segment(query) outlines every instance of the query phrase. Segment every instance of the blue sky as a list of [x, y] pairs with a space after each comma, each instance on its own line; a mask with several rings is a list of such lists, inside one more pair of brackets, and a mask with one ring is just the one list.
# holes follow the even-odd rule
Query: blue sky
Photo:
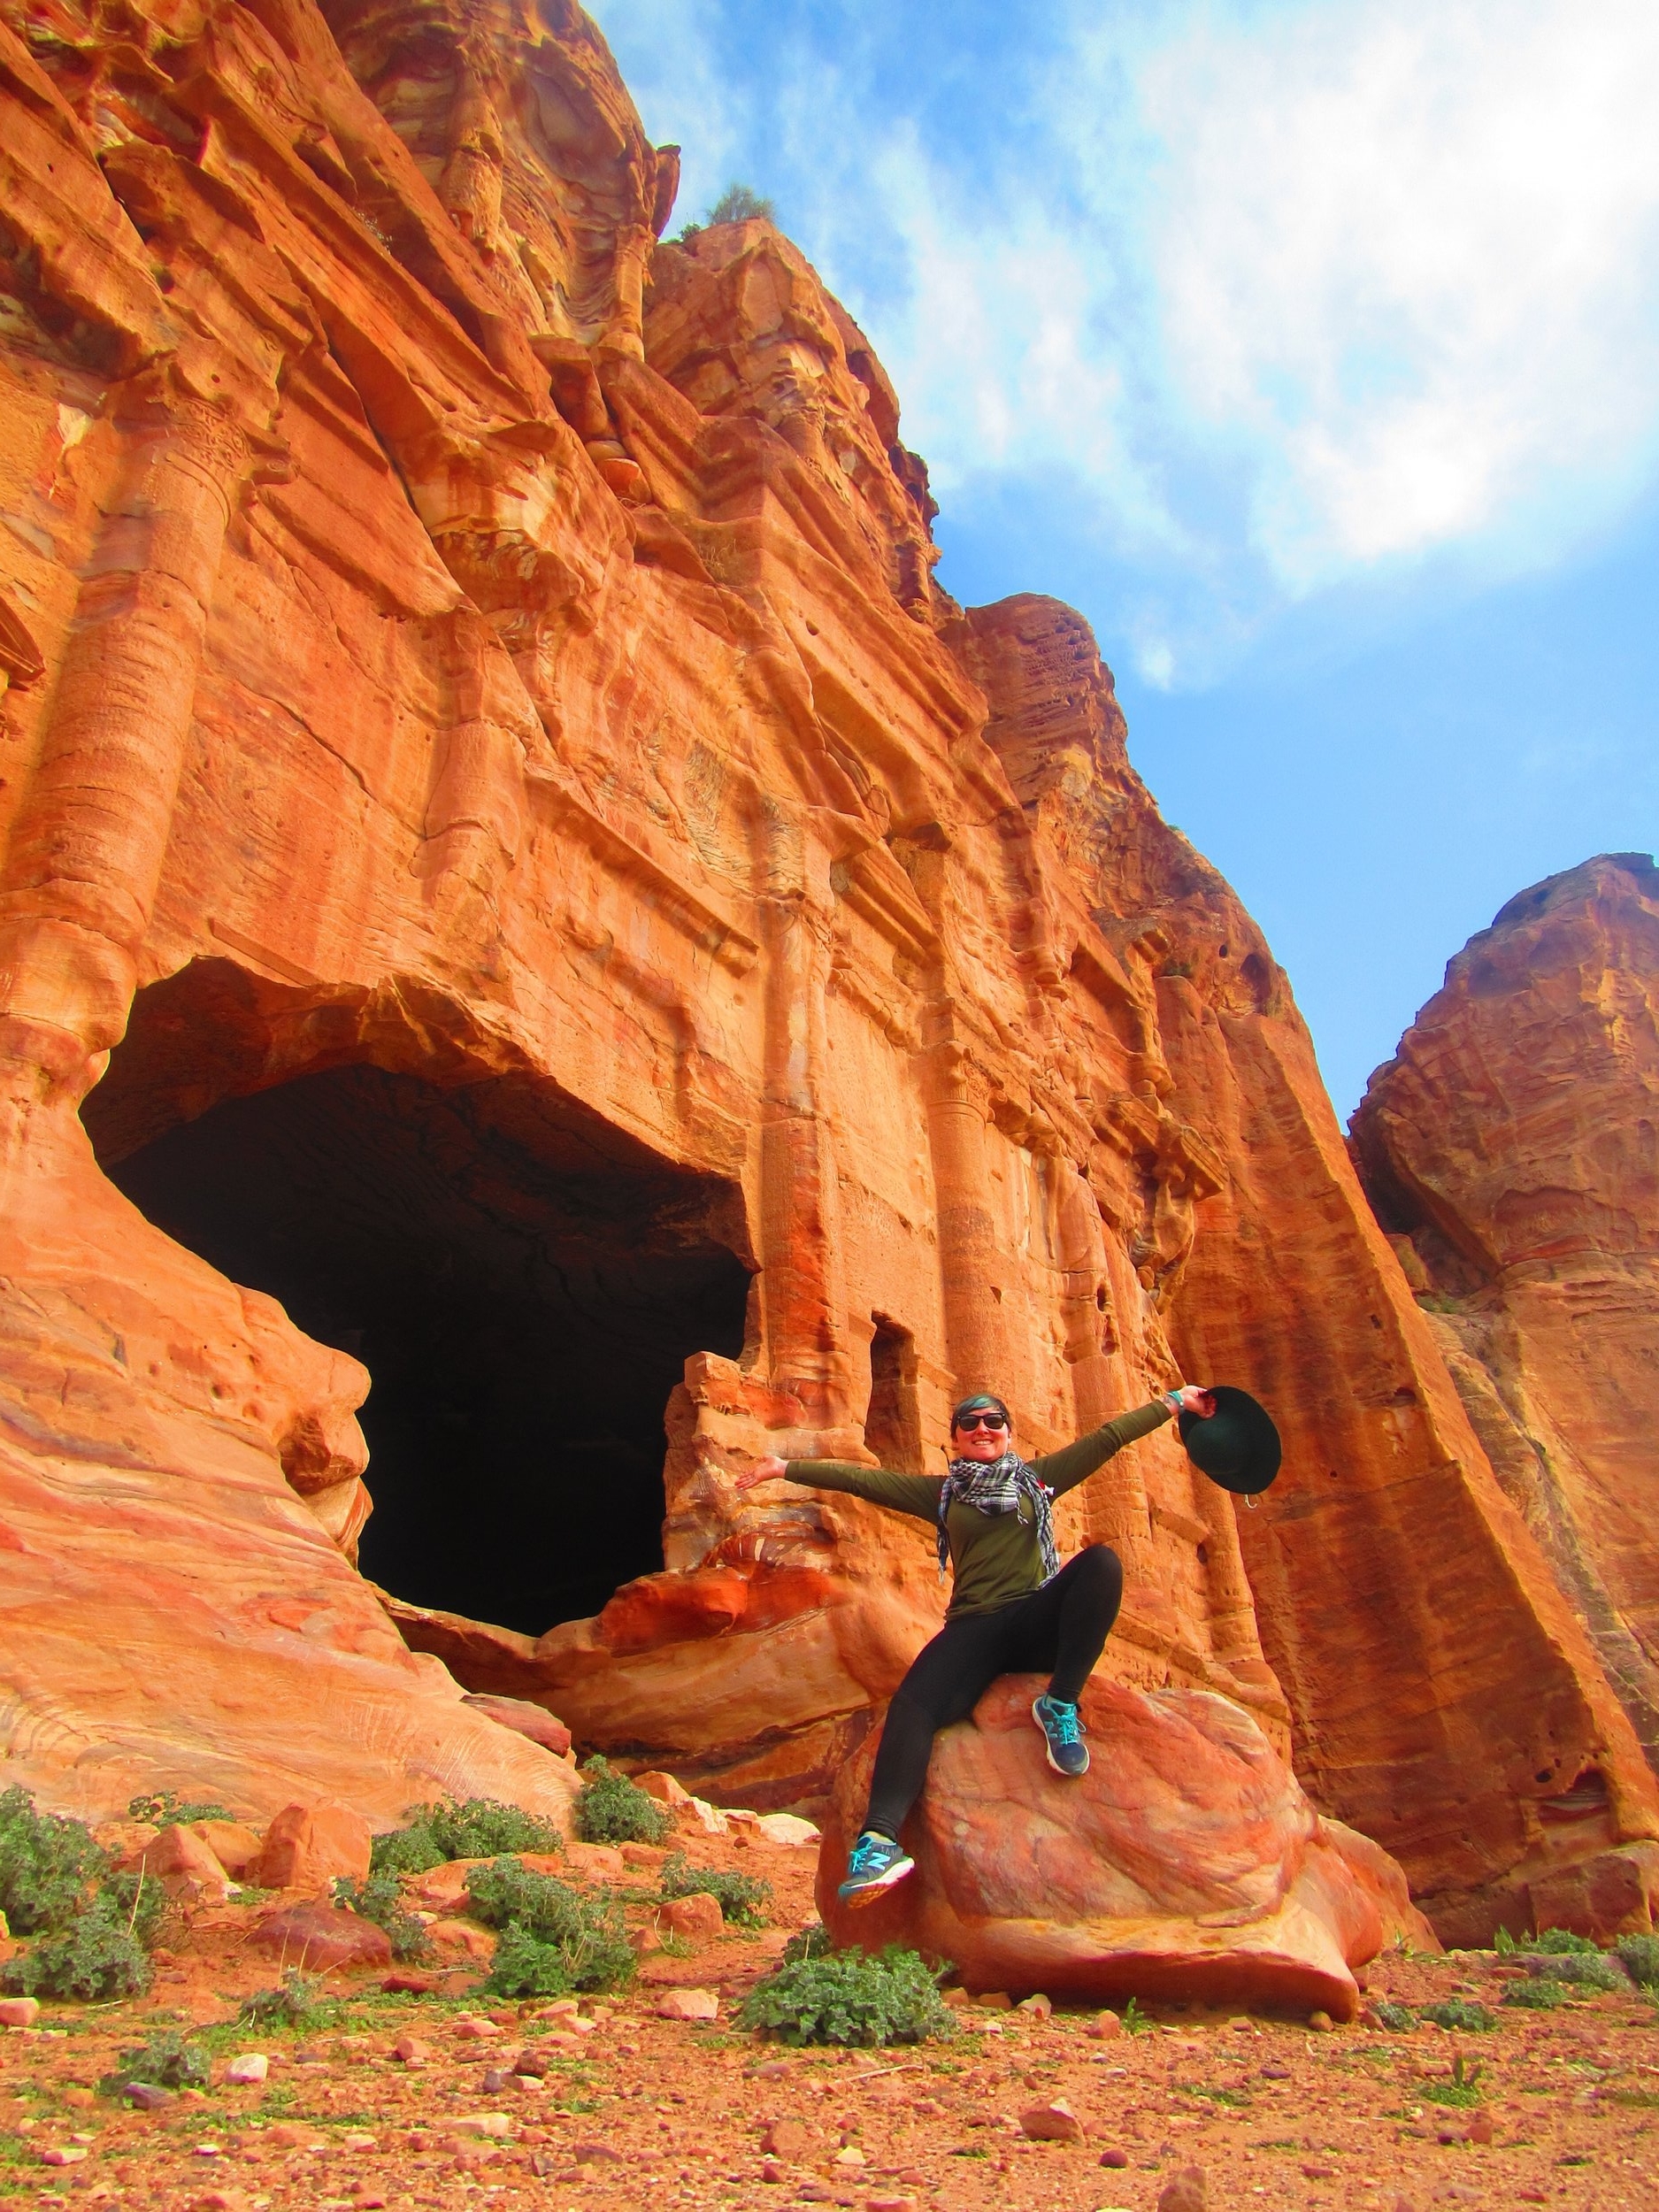
[[933, 466], [945, 586], [970, 603], [1025, 588], [1056, 593], [1088, 615], [1118, 679], [1135, 761], [1166, 810], [1240, 889], [1293, 979], [1338, 1110], [1345, 1115], [1464, 941], [1525, 885], [1602, 850], [1653, 849], [1659, 833], [1659, 10], [1648, 0], [1138, 0], [1011, 10], [981, 0], [600, 0], [595, 8], [653, 136], [685, 148], [679, 220], [697, 216], [734, 179], [757, 188], [873, 338], [904, 403], [903, 436]]

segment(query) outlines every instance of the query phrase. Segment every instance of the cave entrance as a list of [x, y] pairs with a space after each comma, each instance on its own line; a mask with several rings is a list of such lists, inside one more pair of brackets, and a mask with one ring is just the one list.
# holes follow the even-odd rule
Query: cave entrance
[[[142, 1008], [82, 1113], [104, 1169], [151, 1222], [234, 1280], [274, 1295], [302, 1330], [363, 1360], [373, 1381], [360, 1417], [372, 1455], [366, 1479], [375, 1506], [361, 1541], [362, 1571], [403, 1599], [533, 1633], [598, 1610], [623, 1581], [662, 1567], [664, 1409], [691, 1353], [741, 1351], [748, 1288], [739, 1195], [728, 1182], [672, 1165], [545, 1085], [503, 1078], [442, 1089], [417, 1076], [358, 1064], [338, 1066], [218, 1102], [135, 1144], [158, 1117], [140, 1078], [157, 1058]], [[190, 1054], [174, 1033], [165, 1059], [188, 1067]]]

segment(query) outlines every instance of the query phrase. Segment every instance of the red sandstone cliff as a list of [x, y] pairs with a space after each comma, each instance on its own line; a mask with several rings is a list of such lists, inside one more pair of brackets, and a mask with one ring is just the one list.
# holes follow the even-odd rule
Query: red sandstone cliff
[[1375, 1073], [1352, 1125], [1355, 1153], [1371, 1199], [1396, 1248], [1502, 1485], [1527, 1520], [1578, 1613], [1652, 1760], [1659, 1757], [1659, 1551], [1653, 1535], [1659, 1499], [1659, 878], [1647, 856], [1603, 856], [1521, 893], [1449, 964], [1444, 987], [1421, 1011], [1393, 1060]]
[[926, 1532], [799, 1491], [739, 1498], [734, 1470], [764, 1450], [936, 1456], [956, 1391], [991, 1380], [1033, 1448], [1094, 1423], [1189, 1370], [1256, 1388], [1280, 1413], [1286, 1475], [1261, 1512], [1237, 1517], [1164, 1434], [1125, 1455], [1063, 1514], [1063, 1534], [1111, 1540], [1132, 1590], [1110, 1667], [1134, 1686], [1212, 1689], [1288, 1743], [1322, 1808], [1395, 1850], [1448, 1927], [1528, 1911], [1526, 1884], [1604, 1862], [1617, 1909], [1644, 1923], [1655, 1787], [1619, 1701], [1519, 1515], [1502, 1496], [1427, 1324], [1371, 1220], [1286, 984], [1214, 872], [1158, 818], [1087, 625], [1026, 598], [965, 613], [937, 588], [926, 476], [870, 346], [802, 257], [764, 223], [657, 246], [676, 159], [649, 146], [602, 41], [574, 6], [446, 8], [257, 0], [124, 18], [119, 37], [73, 0], [9, 0], [0, 30], [1, 194], [14, 293], [0, 355], [0, 1635], [14, 1774], [78, 1809], [103, 1811], [158, 1779], [268, 1810], [303, 1782], [380, 1814], [440, 1786], [559, 1799], [565, 1771], [488, 1719], [353, 1569], [363, 1563], [404, 1602], [391, 1609], [472, 1686], [533, 1695], [591, 1743], [666, 1763], [751, 1804], [818, 1797], [941, 1605]]

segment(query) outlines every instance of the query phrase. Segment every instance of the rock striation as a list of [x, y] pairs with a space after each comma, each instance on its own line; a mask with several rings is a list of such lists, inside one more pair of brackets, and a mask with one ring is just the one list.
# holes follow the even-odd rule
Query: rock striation
[[1136, 1691], [1095, 1678], [1080, 1701], [1093, 1758], [1087, 1776], [1073, 1782], [1051, 1773], [1029, 1709], [1043, 1678], [1005, 1676], [984, 1696], [972, 1718], [938, 1738], [926, 1791], [904, 1832], [917, 1870], [877, 1899], [849, 1906], [835, 1894], [869, 1787], [872, 1743], [838, 1781], [819, 1864], [818, 1903], [835, 1939], [876, 1947], [895, 1940], [954, 1962], [965, 1988], [1110, 2004], [1139, 1993], [1185, 2002], [1247, 2004], [1356, 2017], [1360, 1996], [1354, 1973], [1391, 1942], [1437, 1949], [1395, 1864], [1363, 1838], [1318, 1816], [1259, 1727], [1235, 1701], [1187, 1690]]
[[[1659, 1763], [1659, 873], [1647, 856], [1602, 855], [1521, 893], [1449, 964], [1443, 989], [1421, 1010], [1394, 1059], [1375, 1072], [1351, 1127], [1355, 1156], [1368, 1193], [1433, 1330], [1499, 1479], [1540, 1543], [1602, 1661], [1651, 1762]], [[1601, 1817], [1597, 1792], [1578, 1789], [1555, 1819]]]
[[[1240, 1515], [1160, 1435], [1065, 1503], [1060, 1533], [1118, 1548], [1131, 1591], [1108, 1665], [1126, 1688], [1226, 1698], [1295, 1761], [1318, 1809], [1379, 1839], [1449, 1925], [1491, 1917], [1519, 1865], [1570, 1871], [1659, 1833], [1659, 1800], [1628, 1717], [1523, 1517], [1501, 1490], [1347, 1157], [1284, 976], [1228, 887], [1156, 813], [1087, 625], [1045, 598], [964, 611], [936, 584], [927, 484], [870, 342], [769, 223], [724, 225], [665, 243], [678, 155], [649, 145], [600, 35], [571, 0], [279, 0], [127, 10], [118, 35], [86, 0], [4, 0], [0, 541], [0, 1647], [12, 1777], [98, 1816], [162, 1782], [254, 1816], [324, 1799], [377, 1823], [448, 1789], [564, 1808], [569, 1765], [466, 1696], [538, 1704], [590, 1746], [757, 1809], [822, 1801], [941, 1608], [928, 1540], [851, 1501], [737, 1494], [732, 1476], [764, 1451], [936, 1464], [954, 1393], [995, 1384], [1039, 1449], [1194, 1371], [1247, 1384], [1280, 1413], [1288, 1466], [1262, 1511]], [[1600, 1790], [1595, 1821], [1541, 1830], [1540, 1804]]]

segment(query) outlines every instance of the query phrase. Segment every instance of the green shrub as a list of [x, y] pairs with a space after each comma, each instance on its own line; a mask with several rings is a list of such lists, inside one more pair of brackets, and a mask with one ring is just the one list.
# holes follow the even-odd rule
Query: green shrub
[[0, 1966], [0, 1986], [11, 1993], [105, 2001], [145, 1993], [150, 1985], [152, 1970], [146, 1952], [129, 1924], [108, 1898], [100, 1896], [87, 1909], [39, 1939], [27, 1950]]
[[1371, 2008], [1379, 2024], [1384, 2029], [1395, 2032], [1409, 2032], [1418, 2025], [1417, 2016], [1409, 2007], [1395, 2001], [1382, 1999], [1375, 2001]]
[[763, 1879], [733, 1871], [692, 1868], [680, 1852], [675, 1852], [664, 1865], [661, 1877], [661, 1895], [669, 1901], [695, 1894], [710, 1894], [718, 1901], [724, 1921], [757, 1929], [767, 1924], [765, 1908], [772, 1899], [772, 1886]]
[[1484, 2005], [1457, 1996], [1421, 2008], [1421, 2017], [1448, 2030], [1486, 2032], [1497, 2025], [1496, 2016]]
[[739, 2017], [743, 2027], [761, 2030], [791, 2045], [833, 2044], [877, 2047], [896, 2042], [914, 2042], [955, 2032], [954, 2023], [938, 1992], [940, 1977], [916, 1953], [891, 1947], [874, 1958], [859, 1952], [841, 1952], [786, 1964], [755, 1986], [744, 2000]]
[[1572, 1993], [1562, 1980], [1552, 1978], [1540, 1978], [1511, 1984], [1502, 2001], [1506, 2007], [1543, 2010], [1553, 2009], [1571, 2001]]
[[1645, 1988], [1659, 1987], [1659, 1934], [1637, 1933], [1621, 1937], [1613, 1947], [1614, 1951], [1634, 1982]]
[[110, 1875], [102, 1885], [96, 1901], [122, 1924], [147, 1952], [153, 1943], [168, 1909], [168, 1897], [158, 1881], [141, 1872]]
[[225, 1806], [213, 1801], [180, 1801], [172, 1790], [141, 1795], [128, 1801], [127, 1816], [131, 1820], [161, 1826], [183, 1825], [204, 1820], [233, 1821], [236, 1816]]
[[510, 1926], [502, 1933], [485, 1988], [491, 1993], [509, 1998], [556, 1997], [571, 1994], [574, 1986], [564, 1951], [556, 1944], [541, 1940], [522, 1927]]
[[286, 1969], [279, 1986], [254, 1993], [242, 2001], [238, 2018], [248, 2026], [291, 2027], [302, 2024], [319, 2008], [323, 1996], [322, 1978], [306, 1974], [295, 1968]]
[[1586, 1954], [1550, 1954], [1548, 1970], [1542, 1970], [1534, 1962], [1531, 1969], [1539, 1978], [1552, 1978], [1579, 1988], [1601, 1991], [1628, 1991], [1629, 1979], [1617, 1962], [1594, 1950]]
[[705, 220], [710, 226], [757, 219], [776, 221], [775, 203], [754, 192], [747, 184], [730, 183], [708, 211]]
[[1155, 2032], [1156, 2024], [1142, 2009], [1135, 1997], [1131, 1996], [1125, 2006], [1121, 2016], [1121, 2022], [1125, 2032], [1133, 2037]]
[[95, 1887], [107, 1875], [110, 1861], [82, 1822], [35, 1812], [32, 1797], [19, 1786], [0, 1793], [0, 1907], [14, 1936], [61, 1929], [86, 1906]]
[[[503, 1932], [503, 1948], [509, 1932], [558, 1953], [569, 1990], [595, 1991], [617, 1987], [630, 1979], [637, 1962], [626, 1937], [618, 1904], [593, 1905], [564, 1882], [526, 1869], [516, 1859], [503, 1857], [472, 1871], [466, 1882], [471, 1910], [476, 1918]], [[519, 1972], [529, 1972], [531, 1962], [521, 1940], [510, 1947], [510, 1960]]]
[[816, 1921], [791, 1936], [782, 1951], [780, 1963], [787, 1965], [827, 1955], [833, 1948], [827, 1929]]
[[397, 1875], [388, 1869], [373, 1870], [361, 1884], [347, 1877], [337, 1878], [333, 1886], [335, 1903], [382, 1927], [390, 1940], [394, 1957], [403, 1962], [423, 1955], [430, 1947], [424, 1923], [403, 1907]]
[[548, 1854], [563, 1849], [563, 1839], [556, 1826], [512, 1805], [485, 1799], [421, 1804], [408, 1809], [405, 1826], [373, 1838], [371, 1872], [416, 1873], [455, 1859], [487, 1858], [505, 1853]]
[[125, 2050], [117, 2067], [102, 2078], [98, 2085], [103, 2093], [119, 2095], [133, 2084], [148, 2084], [172, 2089], [208, 2087], [210, 2074], [208, 2054], [201, 2043], [187, 2040], [178, 2030], [165, 2030], [152, 2035], [143, 2046]]
[[626, 1778], [613, 1771], [603, 1756], [595, 1754], [582, 1770], [586, 1780], [576, 1802], [574, 1820], [579, 1839], [594, 1844], [639, 1841], [659, 1847], [672, 1832], [672, 1819], [667, 1810]]
[[1481, 2103], [1481, 2093], [1477, 2085], [1485, 2069], [1479, 2063], [1469, 2063], [1461, 2055], [1454, 2059], [1450, 2080], [1428, 2082], [1420, 2085], [1417, 2093], [1424, 2101], [1455, 2108], [1470, 2108]]
[[1534, 1953], [1555, 1955], [1582, 1955], [1596, 1954], [1599, 1947], [1591, 1939], [1564, 1929], [1552, 1928], [1540, 1932], [1534, 1940], [1523, 1947]]

